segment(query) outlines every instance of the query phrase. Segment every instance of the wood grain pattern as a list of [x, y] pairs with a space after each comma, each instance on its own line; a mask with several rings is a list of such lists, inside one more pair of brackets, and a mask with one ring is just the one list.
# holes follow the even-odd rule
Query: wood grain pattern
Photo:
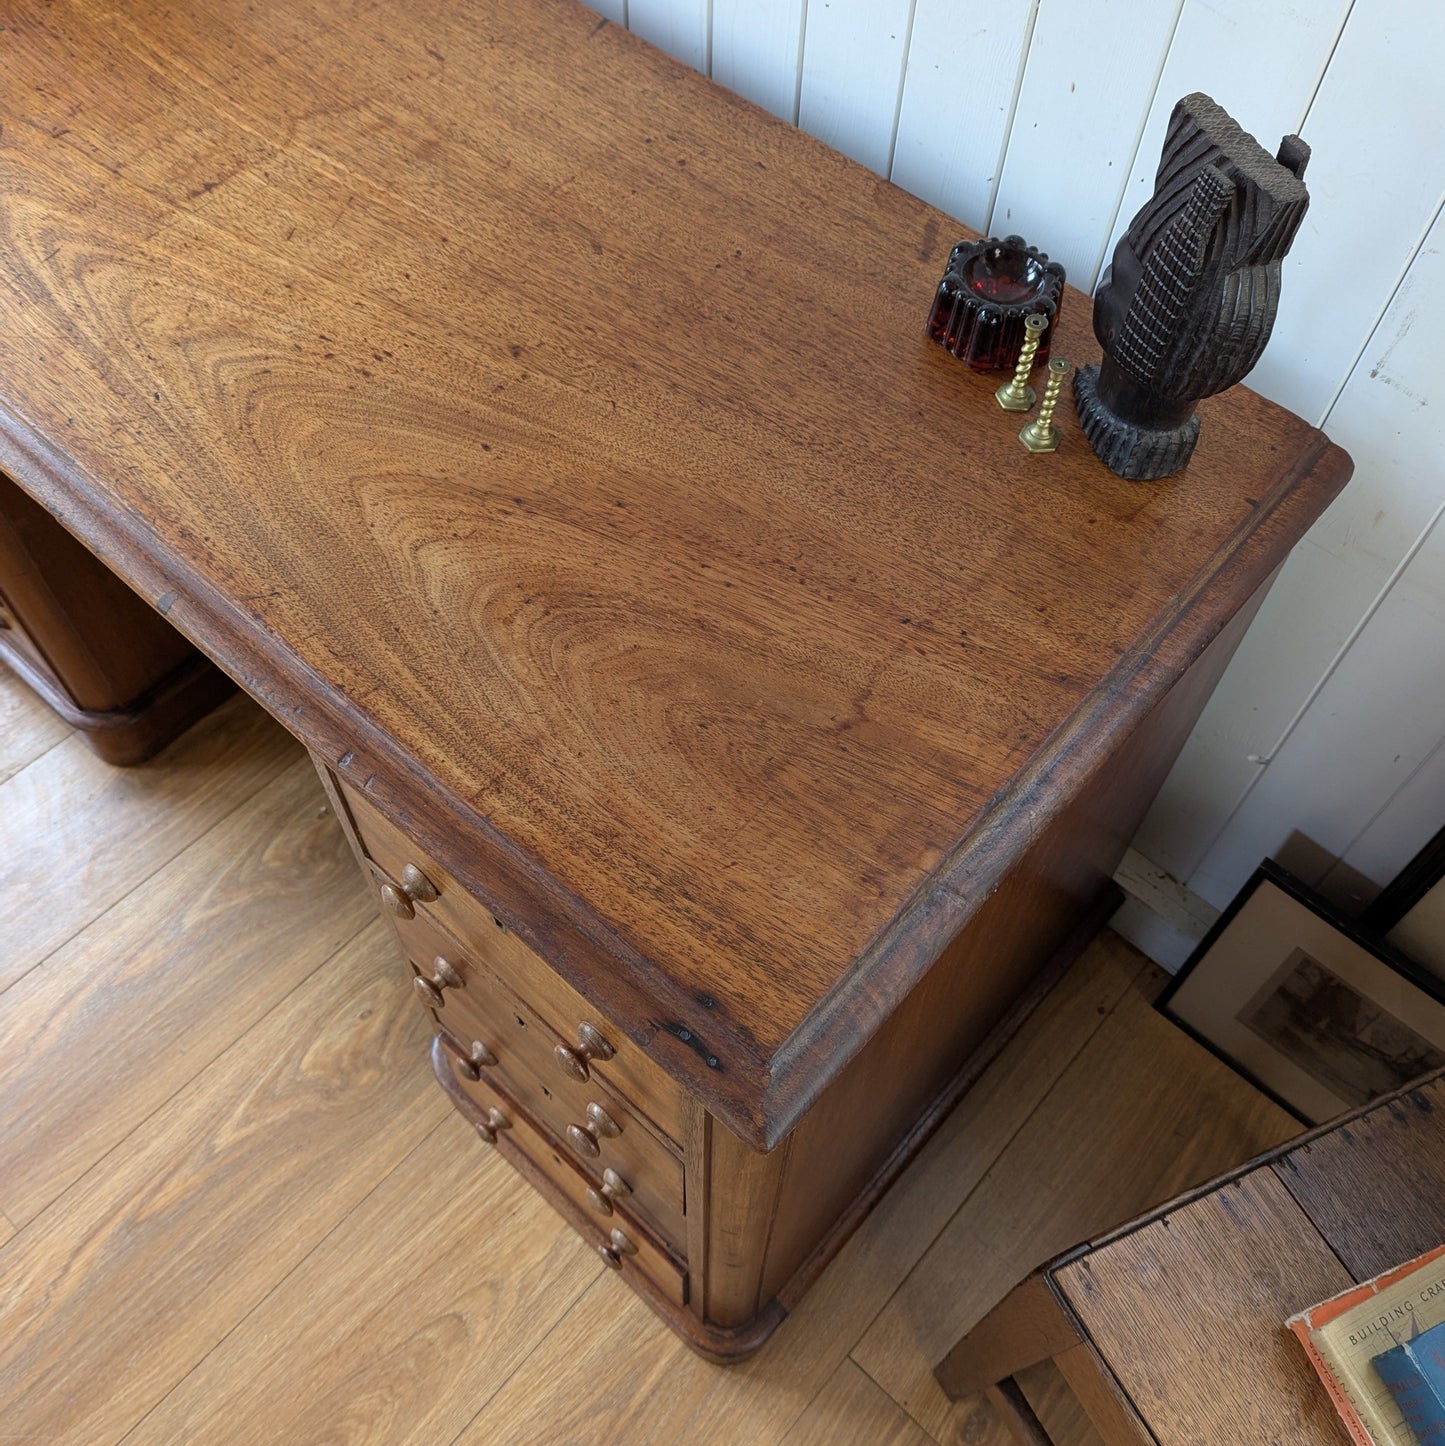
[[[1064, 1062], [1074, 1057], [1127, 988], [1140, 960], [1092, 950], [1041, 1007], [1025, 1030], [951, 1115], [772, 1339], [766, 1352], [723, 1371], [706, 1363], [682, 1346], [608, 1275], [512, 1377], [457, 1445], [476, 1446], [495, 1440], [567, 1439], [569, 1430], [581, 1439], [722, 1440], [780, 1435], [776, 1421], [792, 1421], [808, 1407], [952, 1212], [1047, 1093]], [[588, 1323], [605, 1311], [612, 1325], [602, 1340]]]
[[[1261, 1149], [1297, 1133], [1298, 1123], [1159, 1016], [1143, 993], [1131, 989], [1055, 1085], [1049, 1101], [1012, 1140], [994, 1172], [971, 1194], [855, 1349], [854, 1358], [934, 1435], [946, 1436], [953, 1411], [930, 1367], [1019, 1280], [1058, 1251], [1239, 1161], [1244, 1139]], [[1109, 1102], [1129, 1100], [1131, 1126], [1101, 1139], [1089, 1126]], [[1020, 1173], [1057, 1180], [1058, 1189], [1019, 1194], [1015, 1183]], [[939, 1278], [956, 1282], [956, 1290], [942, 1294], [933, 1285]]]
[[[344, 25], [332, 4], [260, 4], [241, 22], [215, 2], [159, 16], [72, 1], [15, 13], [5, 112], [8, 218], [0, 462], [303, 736], [456, 870], [486, 874], [533, 945], [747, 1136], [771, 1143], [790, 1121], [770, 1095], [771, 1061], [804, 1024], [847, 1018], [863, 993], [904, 994], [926, 965], [893, 948], [901, 936], [955, 932], [1038, 826], [1036, 783], [1061, 756], [1118, 736], [1174, 681], [1343, 482], [1348, 461], [1297, 420], [1240, 390], [1215, 401], [1185, 484], [1140, 490], [1103, 472], [1065, 423], [1065, 452], [1029, 466], [978, 380], [919, 338], [920, 316], [942, 257], [937, 214], [562, 0], [484, 11], [420, 4]], [[1088, 359], [1087, 303], [1073, 298], [1060, 341]], [[76, 112], [47, 83], [62, 69], [85, 102]], [[71, 425], [82, 417], [124, 418], [124, 428]]]
[[[1445, 1241], [1445, 1077], [1438, 1077], [1425, 1086], [1366, 1113], [1340, 1129], [1317, 1136], [1274, 1163], [1273, 1170], [1355, 1279], [1364, 1281]], [[1411, 1202], [1408, 1213], [1398, 1207], [1403, 1199]], [[1349, 1191], [1340, 1190], [1341, 1179], [1349, 1181]]]
[[1055, 1446], [1049, 1439], [1041, 1422], [1018, 1383], [1009, 1376], [984, 1390], [983, 1396], [996, 1415], [1005, 1422], [1019, 1446]]
[[[1096, 1349], [1091, 1345], [1080, 1345], [1061, 1355], [1055, 1362], [1063, 1379], [1091, 1423], [1097, 1423], [1097, 1432], [1112, 1446], [1158, 1446], [1158, 1441], [1112, 1373], [1105, 1369]], [[1285, 1440], [1290, 1438], [1280, 1438], [1279, 1446], [1285, 1446]]]
[[373, 911], [308, 762], [296, 749], [293, 762], [281, 775], [0, 997], [0, 1207], [18, 1223], [26, 1223], [369, 923]]
[[[1281, 1324], [1288, 1315], [1351, 1285], [1351, 1279], [1276, 1177], [1259, 1170], [1113, 1243], [1109, 1249], [1059, 1269], [1056, 1277], [1127, 1394], [1162, 1443], [1221, 1441], [1345, 1443], [1347, 1435], [1302, 1351]], [[1249, 1380], [1265, 1387], [1245, 1393], [1221, 1393], [1214, 1384], [1220, 1380]], [[1184, 1373], [1165, 1365], [1183, 1354], [1195, 1364]]]
[[272, 720], [249, 702], [239, 698], [217, 710], [150, 763], [122, 772], [90, 756], [79, 736], [68, 739], [0, 786], [0, 801], [17, 847], [0, 856], [0, 889], [8, 902], [0, 923], [0, 990], [10, 985], [211, 828], [296, 759], [294, 744]]
[[[685, 1311], [688, 1293], [688, 1272], [676, 1249], [630, 1198], [603, 1220], [587, 1205], [587, 1191], [600, 1177], [585, 1170], [593, 1161], [579, 1162], [562, 1140], [553, 1139], [531, 1122], [523, 1108], [503, 1091], [496, 1072], [486, 1072], [475, 1082], [462, 1081], [451, 1069], [449, 1055], [440, 1036], [432, 1043], [431, 1058], [436, 1078], [463, 1118], [494, 1148], [560, 1212], [606, 1263], [668, 1319], [680, 1322], [684, 1331], [696, 1318]], [[629, 1167], [629, 1175], [641, 1183], [643, 1172]]]
[[[450, 1114], [296, 1269], [147, 1416], [129, 1439], [137, 1446], [188, 1440], [249, 1443], [258, 1439], [450, 1442], [602, 1271], [593, 1251], [495, 1153], [477, 1151], [470, 1128]], [[478, 1221], [507, 1221], [504, 1247], [477, 1250]]]
[[0, 664], [0, 785], [70, 735], [71, 729], [50, 710], [7, 668]]
[[[657, 1327], [549, 1208], [451, 1117], [406, 1131], [417, 1147], [403, 1158], [373, 1150], [360, 1123], [347, 1123], [347, 1148], [368, 1183], [351, 1182], [333, 1228], [289, 1271], [298, 1216], [327, 1188], [310, 1156], [330, 1158], [337, 1117], [308, 1090], [271, 1091], [260, 1119], [227, 1107], [215, 1079], [225, 1072], [237, 1094], [323, 1033], [346, 988], [344, 960], [336, 960], [336, 995], [301, 984], [298, 1011], [281, 1005], [195, 1078], [7, 1244], [0, 1217], [0, 1268], [13, 1280], [22, 1256], [39, 1261], [38, 1276], [65, 1284], [90, 1270], [93, 1311], [77, 1314], [65, 1289], [0, 1304], [0, 1332], [44, 1336], [74, 1360], [86, 1393], [119, 1392], [115, 1430], [70, 1429], [65, 1392], [23, 1423], [41, 1437], [91, 1442], [134, 1429], [139, 1440], [299, 1438], [449, 1443], [466, 1424], [476, 1440], [558, 1440], [558, 1420], [576, 1421], [574, 1440], [606, 1439], [612, 1421], [636, 1420], [635, 1439], [776, 1442], [808, 1410], [926, 1245], [991, 1165], [1128, 984], [1138, 957], [1101, 947], [1088, 953], [905, 1174], [875, 1217], [758, 1360], [734, 1372], [707, 1367]], [[178, 1132], [155, 1121], [194, 1118], [203, 1140], [221, 1118], [227, 1149], [205, 1155], [212, 1202], [234, 1192], [253, 1199], [258, 1168], [285, 1199], [269, 1217], [169, 1208], [180, 1187], [155, 1182], [182, 1178], [197, 1158]], [[549, 1355], [494, 1403], [489, 1395], [559, 1316], [574, 1316], [592, 1374], [561, 1371], [562, 1401]], [[126, 1244], [130, 1257], [157, 1255], [171, 1267], [119, 1278], [118, 1236], [94, 1233], [95, 1211], [82, 1204], [102, 1179], [120, 1181], [108, 1208], [118, 1218], [127, 1189], [140, 1200]], [[93, 1027], [119, 1055], [140, 1058], [145, 1020], [115, 989], [94, 994]], [[308, 892], [300, 886], [275, 892], [277, 949], [250, 967], [300, 978], [304, 970], [287, 955], [286, 924], [305, 936]], [[360, 1088], [367, 1098], [365, 1131], [385, 1133], [397, 1100], [381, 1094], [383, 1080], [358, 1081], [312, 1056], [306, 1074], [317, 1090]], [[983, 1402], [958, 1418], [959, 1438], [973, 1446], [1013, 1446]], [[174, 1310], [181, 1325], [162, 1330], [141, 1361], [160, 1392], [129, 1393], [135, 1345]], [[57, 1147], [87, 1124], [80, 1102], [49, 1123]], [[31, 1375], [6, 1363], [4, 1409], [32, 1393]], [[1019, 1193], [1056, 1192], [1056, 1177], [1015, 1177]], [[1043, 1415], [1059, 1389], [1028, 1379], [1032, 1400]], [[94, 925], [93, 949], [108, 922], [143, 904], [127, 899]], [[396, 1080], [408, 1112], [416, 1079], [408, 1062]], [[0, 855], [12, 850], [11, 816], [0, 808]], [[256, 927], [252, 907], [237, 901], [236, 930]], [[127, 977], [140, 990], [146, 960], [137, 954]], [[376, 946], [379, 979], [400, 968]], [[585, 1406], [602, 1381], [605, 1399], [591, 1418]], [[655, 1373], [643, 1368], [649, 1348], [666, 1355]], [[1123, 1124], [1117, 1109], [1096, 1125], [1104, 1133]], [[301, 1111], [292, 1129], [278, 1128], [291, 1103]], [[142, 1074], [129, 1072], [127, 1089], [148, 1089]], [[255, 854], [263, 847], [259, 836], [234, 848]], [[278, 1280], [271, 1254], [280, 1246], [286, 1258]], [[186, 1250], [203, 1254], [195, 1270], [186, 1267]], [[172, 1061], [156, 1056], [151, 1066], [164, 1075]], [[187, 847], [204, 852], [215, 834]], [[163, 793], [156, 809], [177, 806]]]
[[[517, 937], [495, 907], [466, 889], [390, 823], [353, 788], [337, 783], [340, 809], [350, 820], [364, 853], [376, 862], [389, 880], [399, 880], [408, 866], [419, 867], [439, 896], [419, 907], [415, 921], [391, 920], [404, 945], [421, 964], [429, 964], [436, 950], [418, 952], [407, 935], [414, 931], [425, 932], [433, 918], [448, 928], [518, 995], [542, 1015], [559, 1038], [553, 1041], [578, 1050], [580, 1028], [595, 1028], [596, 1011]], [[682, 1136], [686, 1098], [645, 1052], [609, 1024], [604, 1038], [613, 1051], [610, 1057], [589, 1062], [589, 1072], [610, 1083], [647, 1111], [662, 1131], [676, 1141]], [[558, 1070], [555, 1061], [547, 1061], [542, 1071], [549, 1080]], [[440, 1013], [445, 1024], [446, 1005]]]
[[990, 1385], [1061, 1354], [1080, 1342], [1077, 1327], [1060, 1305], [1043, 1272], [1036, 1271], [1012, 1289], [956, 1342], [934, 1370], [941, 1386], [951, 1400], [977, 1393]]
[[[6, 1401], [6, 1431], [79, 1440], [117, 1439], [223, 1338], [441, 1118], [447, 1109], [425, 1066], [425, 1022], [413, 1007], [389, 937], [378, 921], [313, 975], [194, 1084], [153, 1117], [115, 1162], [103, 1161], [0, 1253], [0, 1378], [26, 1382], [24, 1391]], [[33, 1231], [38, 1248], [21, 1248]]]
[[[1362, 486], [1350, 490], [1356, 501], [1326, 523], [1310, 567], [1292, 572], [1262, 635], [1232, 677], [1161, 803], [1144, 853], [1186, 883], [1250, 784], [1285, 736], [1353, 636], [1422, 524], [1407, 532], [1413, 492], [1440, 477], [1441, 397], [1431, 347], [1445, 325], [1445, 286], [1430, 277], [1442, 250], [1437, 234], [1445, 171], [1437, 164], [1400, 167], [1376, 163], [1395, 135], [1438, 133], [1445, 118], [1445, 97], [1429, 77], [1444, 42], [1436, 0], [1408, 0], [1362, 9], [1346, 0], [1262, 8], [1245, 0], [1176, 0], [1172, 3], [994, 4], [962, 10], [951, 0], [917, 0], [890, 180], [973, 226], [1023, 230], [1051, 251], [1065, 238], [1082, 259], [1105, 253], [1108, 228], [1122, 229], [1151, 183], [1163, 121], [1176, 99], [1197, 88], [1216, 97], [1268, 146], [1287, 130], [1302, 130], [1314, 148], [1311, 219], [1284, 278], [1284, 315], [1249, 387], [1321, 423], [1355, 458]], [[1360, 303], [1341, 316], [1332, 298], [1357, 243], [1361, 215], [1378, 219], [1383, 243]], [[1316, 805], [1320, 772], [1351, 768], [1336, 754], [1300, 771], [1275, 803], [1282, 814]], [[799, 36], [754, 24], [745, 36], [760, 64], [794, 65]], [[1130, 74], [1103, 91], [1104, 125], [1080, 124], [1080, 94], [1088, 105], [1095, 75], [1113, 81], [1116, 68]], [[1148, 27], [1177, 18], [1165, 57], [1141, 55], [1139, 16]], [[1349, 755], [1389, 760], [1394, 750], [1365, 731], [1348, 735]], [[1246, 835], [1230, 848], [1229, 869], [1242, 880], [1261, 857]], [[723, 29], [737, 43], [726, 0], [714, 0], [714, 76]], [[897, 73], [880, 75], [865, 105], [895, 100]], [[1015, 181], [992, 218], [988, 202], [1005, 165]], [[1409, 684], [1410, 669], [1381, 679], [1384, 697]], [[1374, 819], [1379, 800], [1342, 822], [1357, 830]], [[1116, 217], [1108, 209], [1125, 175], [1131, 176]], [[1129, 936], [1159, 962], [1168, 962], [1141, 933]], [[1088, 208], [1062, 200], [1078, 184]], [[1072, 280], [1088, 292], [1094, 278], [1081, 271]], [[1234, 888], [1211, 869], [1225, 899]], [[1060, 168], [1062, 138], [1069, 138], [1068, 163]], [[1378, 310], [1400, 284], [1384, 320]], [[1401, 801], [1423, 792], [1411, 783]]]
[[844, 1360], [810, 1406], [782, 1439], [785, 1446], [928, 1446], [935, 1441], [851, 1360]]
[[1106, 1446], [1085, 1415], [1076, 1397], [1052, 1362], [1045, 1362], [1021, 1372], [1017, 1379], [1034, 1410], [1057, 1446]]
[[[1055, 979], [1115, 909], [1110, 873], [1258, 604], [1258, 592], [1239, 610], [1162, 702], [1107, 757], [1076, 758], [1066, 765], [1079, 777], [1078, 792], [1059, 810], [1047, 787], [1038, 789], [1029, 819], [1037, 830], [1018, 864], [992, 891], [953, 941], [933, 940], [943, 950], [916, 988], [901, 1002], [877, 985], [865, 1007], [892, 1011], [790, 1138], [793, 1158], [768, 1240], [762, 1299], [776, 1294], [788, 1305], [835, 1241], [839, 1221], [847, 1228], [938, 1115], [975, 1077], [996, 1032], [1017, 1027], [1009, 1012], [1031, 1006], [1034, 990]], [[848, 1040], [823, 1032], [785, 1063], [797, 1066], [830, 1052], [837, 1060]], [[784, 1100], [797, 1077], [779, 1067], [774, 1090]], [[860, 1000], [849, 1023], [855, 1035], [868, 1029]], [[912, 941], [915, 965], [928, 953], [927, 935]]]

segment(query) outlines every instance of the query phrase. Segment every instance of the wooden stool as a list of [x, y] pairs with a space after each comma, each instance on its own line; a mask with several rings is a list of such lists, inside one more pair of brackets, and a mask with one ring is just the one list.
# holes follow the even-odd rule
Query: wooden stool
[[941, 1386], [953, 1400], [985, 1390], [1023, 1442], [1044, 1446], [1050, 1439], [1012, 1378], [1026, 1367], [1051, 1358], [1108, 1446], [1216, 1446], [1220, 1443], [1349, 1446], [1347, 1434], [1302, 1351], [1283, 1326], [1289, 1315], [1445, 1242], [1445, 1070], [1284, 1145], [1104, 1236], [1061, 1255], [1020, 1283], [935, 1368]]

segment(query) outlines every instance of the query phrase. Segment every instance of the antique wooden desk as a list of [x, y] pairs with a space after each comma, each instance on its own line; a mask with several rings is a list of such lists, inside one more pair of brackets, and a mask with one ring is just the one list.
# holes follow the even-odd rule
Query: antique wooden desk
[[1349, 1437], [1304, 1353], [1282, 1323], [1292, 1314], [1438, 1246], [1445, 1237], [1445, 1072], [1436, 1074], [1271, 1151], [1241, 1167], [1053, 1260], [1010, 1293], [939, 1365], [937, 1375], [955, 1399], [1004, 1382], [1002, 1404], [1023, 1441], [1048, 1444], [1042, 1428], [1010, 1382], [1013, 1372], [1053, 1357], [1108, 1446], [1209, 1446], [1226, 1440], [1280, 1446], [1347, 1446]]
[[[389, 0], [355, 14], [338, 0], [119, 5], [62, 0], [12, 7], [0, 91], [0, 465], [311, 748], [437, 1020], [436, 1067], [453, 1099], [692, 1343], [723, 1359], [758, 1345], [954, 1101], [1100, 892], [1277, 566], [1348, 476], [1348, 458], [1308, 425], [1241, 389], [1205, 405], [1205, 434], [1187, 476], [1162, 486], [1122, 483], [1096, 463], [1067, 416], [1059, 454], [1029, 456], [979, 378], [921, 335], [955, 223], [564, 0], [459, 6]], [[1094, 357], [1086, 298], [1069, 295], [1055, 353]]]

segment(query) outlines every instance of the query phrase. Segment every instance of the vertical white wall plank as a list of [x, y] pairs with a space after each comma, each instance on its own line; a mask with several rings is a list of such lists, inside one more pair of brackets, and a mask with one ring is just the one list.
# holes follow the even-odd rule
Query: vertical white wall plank
[[1109, 232], [1174, 26], [1177, 10], [1174, 0], [1041, 0], [994, 208], [987, 227], [991, 234], [1019, 233], [1064, 265], [1072, 282], [1087, 286]]
[[891, 180], [977, 230], [985, 226], [994, 189], [1035, 0], [1000, 0], [986, 6], [959, 6], [955, 0], [917, 0], [911, 45], [908, 53]]
[[809, 0], [804, 42], [799, 121], [803, 128], [879, 174], [888, 174], [912, 6], [909, 0]]
[[1439, 145], [1441, 62], [1445, 57], [1445, 6], [1431, 0], [1391, 6], [1383, 0], [1358, 0], [1345, 26], [1301, 132], [1314, 151], [1306, 176], [1312, 203], [1285, 267], [1280, 312], [1270, 347], [1249, 380], [1250, 386], [1317, 423], [1349, 373], [1349, 339], [1381, 314], [1445, 190], [1445, 153]]
[[1410, 775], [1389, 801], [1350, 844], [1339, 865], [1319, 886], [1328, 897], [1357, 906], [1371, 901], [1373, 891], [1352, 898], [1358, 875], [1382, 888], [1392, 880], [1441, 828], [1445, 818], [1445, 737], [1443, 737], [1419, 769]]
[[[1170, 114], [1179, 98], [1198, 90], [1210, 95], [1273, 154], [1282, 136], [1295, 131], [1302, 121], [1350, 10], [1351, 0], [1319, 0], [1308, 6], [1261, 7], [1257, 0], [1185, 0], [1113, 230], [1096, 271], [1106, 264], [1133, 216], [1150, 197]], [[1091, 292], [1096, 278], [1079, 275], [1075, 283]]]
[[1194, 891], [1216, 905], [1231, 898], [1262, 858], [1276, 854], [1296, 830], [1331, 856], [1344, 855], [1365, 823], [1432, 754], [1440, 741], [1445, 711], [1445, 526], [1436, 524], [1370, 620], [1192, 880]]
[[[1216, 904], [1222, 879], [1238, 872], [1215, 863], [1213, 884], [1194, 878], [1194, 871], [1262, 771], [1257, 759], [1271, 757], [1281, 746], [1286, 731], [1429, 523], [1445, 495], [1445, 373], [1438, 362], [1439, 338], [1445, 323], [1445, 219], [1438, 218], [1328, 420], [1327, 431], [1355, 458], [1355, 474], [1343, 493], [1291, 556], [1137, 837], [1135, 847]], [[1238, 850], [1221, 841], [1225, 854]]]
[[586, 0], [588, 7], [612, 22], [625, 27], [627, 20], [626, 12], [627, 0]]
[[712, 23], [712, 78], [789, 122], [796, 120], [805, 2], [801, 0], [713, 0]]
[[627, 0], [627, 23], [630, 30], [696, 70], [707, 73], [709, 31], [708, 0]]

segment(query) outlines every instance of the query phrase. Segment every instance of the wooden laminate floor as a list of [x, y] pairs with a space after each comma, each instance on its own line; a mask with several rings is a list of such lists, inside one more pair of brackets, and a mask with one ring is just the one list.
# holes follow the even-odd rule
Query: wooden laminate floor
[[[1293, 1133], [1289, 1119], [1152, 1013], [1157, 971], [1110, 934], [1097, 942], [940, 1130], [765, 1351], [739, 1368], [716, 1368], [689, 1354], [540, 1199], [453, 1114], [428, 1074], [425, 1024], [301, 748], [251, 703], [237, 698], [142, 769], [109, 769], [0, 669], [0, 1318], [0, 1442], [414, 1443], [653, 1442], [1006, 1445], [1008, 1434], [981, 1401], [950, 1405], [933, 1384], [929, 1364], [1019, 1276], [1053, 1252]], [[1063, 1442], [1096, 1442], [1046, 1368], [1025, 1383]]]

